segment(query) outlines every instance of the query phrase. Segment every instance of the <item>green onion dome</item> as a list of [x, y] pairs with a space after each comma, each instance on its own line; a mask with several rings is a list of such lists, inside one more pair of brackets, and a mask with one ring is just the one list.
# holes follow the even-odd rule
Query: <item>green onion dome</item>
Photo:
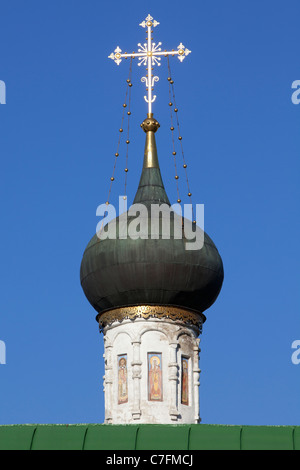
[[[164, 239], [163, 226], [161, 219], [162, 215], [158, 214], [158, 231], [154, 237], [151, 228], [151, 204], [165, 204], [168, 208], [170, 204], [163, 184], [157, 156], [155, 133], [159, 125], [151, 115], [141, 124], [146, 134], [146, 141], [143, 168], [134, 204], [143, 204], [147, 209], [148, 223], [143, 225], [148, 233], [140, 234], [140, 238], [134, 239], [128, 237], [123, 239], [118, 237], [120, 231], [128, 228], [135, 217], [127, 213], [115, 218], [117, 238], [100, 239], [96, 233], [85, 249], [82, 259], [80, 273], [81, 285], [88, 300], [99, 314], [110, 309], [140, 305], [174, 306], [193, 310], [202, 313], [214, 303], [221, 289], [224, 275], [222, 260], [215, 245], [209, 236], [202, 232], [204, 241], [200, 249], [187, 249], [189, 242], [184, 235], [185, 219], [180, 218], [183, 236], [175, 237], [174, 225], [178, 223], [178, 215], [174, 214], [170, 222], [170, 239]], [[197, 226], [198, 233], [202, 230]]]

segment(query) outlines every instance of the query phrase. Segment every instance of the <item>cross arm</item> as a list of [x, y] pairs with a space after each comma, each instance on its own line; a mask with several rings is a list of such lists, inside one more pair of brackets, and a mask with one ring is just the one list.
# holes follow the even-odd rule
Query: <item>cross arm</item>
[[179, 60], [182, 62], [187, 55], [191, 53], [191, 51], [185, 47], [181, 42], [177, 49], [178, 50], [167, 51], [155, 50], [149, 51], [147, 50], [139, 52], [126, 53], [122, 53], [122, 51], [118, 46], [113, 53], [112, 53], [107, 57], [113, 59], [118, 66], [124, 57], [126, 59], [131, 58], [139, 57], [143, 58], [161, 56], [173, 56], [177, 55]]

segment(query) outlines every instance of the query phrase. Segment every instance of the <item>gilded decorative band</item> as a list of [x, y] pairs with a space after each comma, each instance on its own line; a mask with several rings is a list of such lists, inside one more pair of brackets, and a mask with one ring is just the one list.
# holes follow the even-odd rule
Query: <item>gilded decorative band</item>
[[118, 308], [106, 311], [102, 314], [98, 314], [96, 318], [99, 323], [100, 329], [101, 329], [117, 321], [121, 322], [126, 319], [134, 320], [137, 318], [150, 319], [148, 318], [169, 319], [174, 321], [178, 321], [197, 326], [200, 330], [206, 318], [202, 313], [171, 306], [160, 306], [142, 305], [140, 306], [135, 306]]

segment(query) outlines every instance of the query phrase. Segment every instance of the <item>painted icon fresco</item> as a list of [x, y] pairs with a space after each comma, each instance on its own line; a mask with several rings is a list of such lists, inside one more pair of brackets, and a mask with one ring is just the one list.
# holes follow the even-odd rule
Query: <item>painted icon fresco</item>
[[162, 373], [162, 353], [148, 353], [148, 395], [149, 401], [162, 401], [163, 399]]
[[118, 356], [118, 404], [120, 404], [128, 402], [128, 383], [127, 362], [127, 354], [122, 355]]
[[188, 358], [182, 356], [181, 361], [181, 403], [185, 405], [189, 405], [189, 386], [188, 382], [189, 370], [189, 362]]

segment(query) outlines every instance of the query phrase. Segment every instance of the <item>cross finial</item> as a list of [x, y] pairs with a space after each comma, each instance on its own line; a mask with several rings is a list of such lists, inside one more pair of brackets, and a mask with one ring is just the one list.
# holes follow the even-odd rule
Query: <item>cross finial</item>
[[145, 20], [141, 23], [140, 22], [140, 26], [145, 27], [143, 28], [150, 27], [150, 29], [153, 25], [155, 27], [160, 24], [160, 23], [155, 20], [153, 21], [152, 22], [153, 18], [149, 13]]
[[168, 56], [173, 56], [177, 55], [179, 60], [182, 62], [187, 55], [191, 52], [181, 43], [177, 46], [177, 50], [167, 51], [162, 51], [161, 47], [162, 43], [158, 42], [157, 44], [153, 42], [153, 38], [151, 36], [153, 32], [151, 28], [160, 25], [149, 13], [145, 20], [139, 25], [147, 29], [147, 42], [143, 44], [138, 44], [139, 49], [137, 53], [134, 52], [130, 54], [126, 53], [122, 53], [122, 51], [118, 46], [113, 53], [111, 53], [109, 57], [119, 65], [123, 58], [131, 58], [138, 57], [139, 61], [138, 65], [145, 65], [147, 72], [146, 77], [142, 77], [140, 81], [145, 82], [146, 86], [147, 96], [143, 97], [148, 104], [148, 114], [152, 114], [152, 104], [157, 96], [152, 94], [155, 82], [159, 81], [159, 77], [152, 74], [153, 67], [156, 65], [161, 66], [161, 56], [167, 57]]

